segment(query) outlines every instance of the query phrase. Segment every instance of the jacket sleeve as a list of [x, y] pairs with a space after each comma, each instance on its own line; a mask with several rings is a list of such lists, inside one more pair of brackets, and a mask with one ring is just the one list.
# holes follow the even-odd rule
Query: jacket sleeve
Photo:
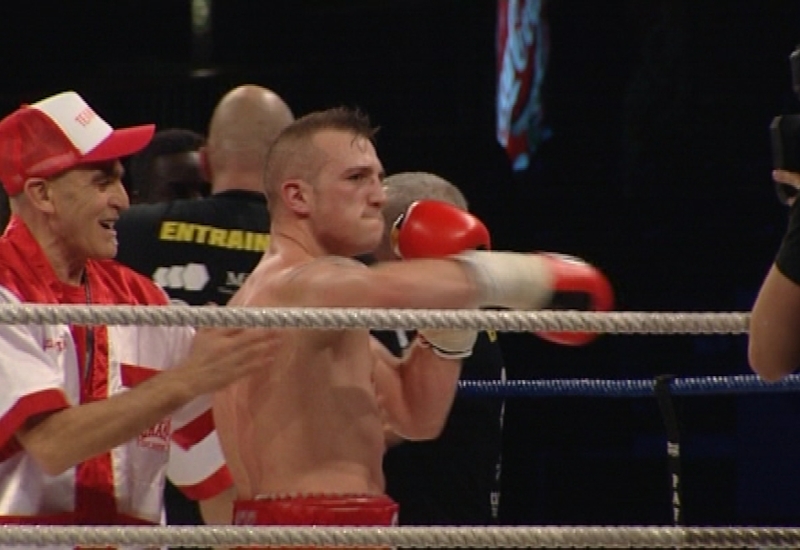
[[233, 481], [225, 462], [217, 434], [213, 431], [199, 443], [186, 450], [173, 442], [170, 447], [170, 454], [166, 477], [188, 497], [194, 500], [202, 500], [215, 496], [232, 485]]
[[[200, 396], [177, 411], [172, 417], [173, 431], [167, 473], [168, 478], [188, 497], [197, 500], [207, 499], [230, 487], [233, 482], [225, 462], [218, 437], [215, 431], [211, 406], [211, 396]], [[186, 357], [195, 331], [178, 327], [174, 338], [170, 339], [176, 357]]]
[[[79, 380], [67, 379], [67, 367], [76, 361], [74, 345], [69, 329], [66, 325], [46, 327], [2, 324], [0, 328], [0, 413], [0, 460], [14, 452], [16, 445], [14, 434], [32, 416], [69, 407], [71, 393], [77, 395]], [[0, 304], [21, 303], [4, 288], [0, 288]]]

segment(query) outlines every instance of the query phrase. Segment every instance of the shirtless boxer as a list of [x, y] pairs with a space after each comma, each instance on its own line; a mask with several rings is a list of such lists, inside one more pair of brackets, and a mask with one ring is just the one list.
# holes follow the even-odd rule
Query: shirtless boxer
[[[384, 421], [406, 439], [431, 439], [440, 434], [454, 398], [462, 359], [469, 354], [476, 337], [474, 331], [422, 330], [402, 359], [395, 359], [365, 330], [317, 330], [275, 328], [280, 344], [268, 367], [214, 395], [214, 414], [222, 446], [238, 492], [233, 518], [236, 524], [279, 525], [393, 525], [398, 508], [383, 492]], [[270, 149], [264, 181], [272, 224], [270, 248], [229, 305], [267, 307], [466, 308], [492, 306], [531, 310], [544, 306], [562, 283], [557, 261], [535, 255], [471, 250], [445, 259], [412, 259], [367, 267], [349, 258], [373, 251], [381, 240], [384, 224], [381, 210], [385, 199], [382, 181], [384, 172], [372, 141], [374, 130], [364, 115], [342, 108], [308, 114], [285, 129]], [[417, 220], [410, 211], [398, 240], [419, 256], [425, 256], [425, 241], [432, 228], [439, 240], [457, 241], [455, 250], [480, 249], [486, 229], [467, 213]]]

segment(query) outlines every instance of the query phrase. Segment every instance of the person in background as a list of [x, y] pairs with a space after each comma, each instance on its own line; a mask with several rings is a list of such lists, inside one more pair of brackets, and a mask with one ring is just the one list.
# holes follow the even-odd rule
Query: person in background
[[[501, 449], [504, 402], [499, 399], [456, 397], [444, 429], [437, 439], [421, 442], [406, 442], [395, 434], [390, 434], [388, 451], [384, 459], [387, 493], [400, 504], [400, 523], [406, 525], [489, 525], [497, 523], [500, 500]], [[413, 203], [420, 200], [444, 201], [467, 212], [468, 204], [462, 192], [452, 183], [436, 175], [423, 172], [408, 172], [390, 175], [383, 182], [387, 200], [383, 208], [385, 227], [381, 243], [373, 255], [376, 261], [400, 261], [391, 237], [393, 225]], [[484, 331], [479, 334], [471, 355], [463, 360], [461, 380], [501, 380], [506, 377], [503, 356], [494, 331]], [[374, 335], [396, 356], [401, 357], [415, 337], [415, 331], [373, 331]]]
[[180, 128], [170, 128], [156, 132], [152, 140], [143, 150], [132, 156], [129, 160], [132, 202], [149, 204], [180, 199], [189, 199], [207, 197], [210, 191], [210, 185], [201, 164], [200, 151], [205, 142], [205, 137], [191, 130]]
[[191, 305], [224, 304], [239, 287], [260, 258], [269, 241], [269, 221], [263, 189], [263, 177], [267, 150], [279, 132], [294, 120], [293, 114], [282, 98], [271, 90], [255, 85], [244, 85], [232, 89], [221, 98], [214, 110], [209, 126], [207, 143], [199, 152], [202, 165], [211, 182], [211, 196], [201, 201], [184, 199], [134, 206], [122, 214], [116, 225], [120, 242], [118, 261], [151, 278], [167, 292], [172, 300]]

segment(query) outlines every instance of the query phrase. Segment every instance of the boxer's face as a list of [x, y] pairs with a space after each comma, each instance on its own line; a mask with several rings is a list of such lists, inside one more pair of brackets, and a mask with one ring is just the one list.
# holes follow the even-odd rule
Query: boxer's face
[[351, 256], [372, 252], [380, 243], [384, 227], [382, 210], [386, 197], [382, 183], [385, 173], [374, 147], [369, 139], [346, 131], [326, 130], [314, 137], [315, 146], [323, 153], [325, 159], [312, 186], [313, 213], [311, 219], [320, 240], [332, 253]]

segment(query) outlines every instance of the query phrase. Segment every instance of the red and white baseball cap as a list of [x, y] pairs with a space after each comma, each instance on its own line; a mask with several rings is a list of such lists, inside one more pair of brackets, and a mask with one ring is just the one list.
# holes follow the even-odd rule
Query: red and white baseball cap
[[50, 97], [31, 105], [24, 105], [0, 122], [0, 179], [9, 197], [21, 193], [25, 180], [35, 177], [47, 178], [81, 164], [118, 159], [133, 154], [145, 147], [152, 138], [155, 128], [152, 124], [119, 129], [114, 129], [106, 122], [74, 91], [68, 91]]

